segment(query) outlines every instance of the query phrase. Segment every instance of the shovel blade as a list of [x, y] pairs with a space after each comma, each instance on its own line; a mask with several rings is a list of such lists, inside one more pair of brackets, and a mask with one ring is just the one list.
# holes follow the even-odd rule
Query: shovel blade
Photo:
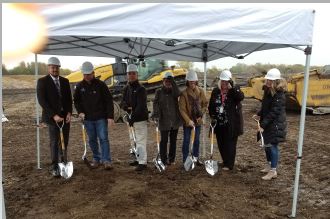
[[213, 160], [209, 160], [205, 161], [205, 168], [208, 174], [211, 174], [209, 175], [214, 176], [218, 171], [218, 162]]
[[60, 174], [63, 178], [67, 179], [71, 177], [73, 173], [73, 165], [72, 161], [70, 161], [65, 164], [66, 163], [60, 163], [58, 164], [60, 172]]
[[129, 151], [131, 155], [135, 157], [136, 158], [138, 158], [138, 153], [136, 149], [137, 148], [131, 148]]
[[136, 148], [131, 148], [130, 150], [129, 148], [129, 153], [135, 158], [137, 159], [139, 155], [137, 152]]
[[159, 172], [161, 172], [165, 171], [165, 167], [166, 168], [162, 161], [160, 160], [162, 159], [157, 158], [159, 159], [153, 159], [154, 164], [156, 168], [157, 168]]
[[184, 167], [186, 171], [190, 171], [194, 169], [195, 167], [195, 158], [194, 160], [193, 156], [188, 156], [186, 160], [185, 159]]

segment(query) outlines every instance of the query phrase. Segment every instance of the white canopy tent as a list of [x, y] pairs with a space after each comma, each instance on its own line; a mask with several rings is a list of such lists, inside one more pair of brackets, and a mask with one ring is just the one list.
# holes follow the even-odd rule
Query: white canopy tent
[[[206, 62], [225, 57], [231, 57], [241, 59], [256, 51], [288, 47], [292, 47], [305, 51], [306, 60], [303, 98], [301, 112], [296, 173], [295, 179], [292, 212], [291, 216], [295, 218], [297, 201], [300, 169], [304, 132], [307, 93], [314, 18], [315, 11], [310, 9], [294, 9], [270, 7], [265, 8], [247, 6], [240, 4], [233, 5], [221, 4], [178, 4], [174, 3], [140, 4], [117, 3], [113, 4], [40, 4], [42, 14], [47, 21], [48, 33], [48, 44], [40, 54], [80, 56], [93, 56], [131, 58], [156, 58], [168, 60], [181, 60], [205, 63], [204, 86], [206, 82]], [[39, 113], [37, 109], [37, 144], [38, 168], [40, 168], [39, 143]], [[300, 45], [307, 48], [301, 49]]]

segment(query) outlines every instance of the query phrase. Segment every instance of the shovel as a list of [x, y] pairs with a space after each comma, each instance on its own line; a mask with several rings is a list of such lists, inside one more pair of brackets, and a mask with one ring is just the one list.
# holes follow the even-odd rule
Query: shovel
[[195, 138], [195, 127], [194, 125], [191, 133], [191, 135], [190, 150], [191, 154], [186, 158], [184, 165], [185, 170], [188, 171], [193, 170], [195, 167], [195, 163], [198, 161], [194, 158], [193, 153], [193, 146]]
[[264, 140], [262, 133], [260, 130], [261, 130], [260, 124], [259, 120], [254, 117], [253, 118], [257, 123], [258, 127], [257, 138], [257, 143], [260, 139], [261, 141], [260, 147], [263, 147], [261, 148], [265, 147]]
[[84, 146], [84, 152], [82, 158], [82, 159], [87, 166], [91, 169], [92, 169], [92, 167], [86, 156], [87, 148], [87, 144], [86, 135], [87, 137], [85, 126], [83, 120], [82, 123], [82, 134]]
[[60, 126], [56, 121], [56, 124], [60, 130], [60, 146], [59, 144], [62, 153], [61, 154], [62, 163], [58, 163], [59, 171], [60, 171], [60, 175], [66, 179], [67, 179], [71, 177], [73, 173], [73, 165], [72, 161], [67, 162], [67, 156], [64, 156], [64, 154], [67, 155], [67, 152], [64, 145], [63, 128], [63, 127], [65, 123], [66, 122], [62, 121], [62, 125]]
[[214, 176], [218, 171], [218, 162], [213, 160], [212, 161], [213, 156], [214, 140], [214, 129], [216, 125], [216, 121], [211, 121], [210, 125], [211, 129], [211, 150], [210, 159], [205, 161], [205, 168], [208, 174], [211, 174], [209, 175]]
[[128, 119], [132, 118], [131, 117], [131, 114], [126, 113], [126, 115], [124, 115], [123, 119], [126, 124], [127, 124], [129, 135], [131, 147], [129, 150], [129, 153], [137, 159], [139, 155], [138, 154], [136, 147], [136, 140], [134, 127], [129, 125]]
[[165, 166], [160, 157], [160, 153], [159, 132], [158, 122], [157, 120], [153, 121], [155, 122], [156, 128], [156, 134], [157, 150], [157, 154], [156, 158], [153, 159], [153, 162], [156, 167], [157, 168], [159, 172], [161, 172], [165, 170]]

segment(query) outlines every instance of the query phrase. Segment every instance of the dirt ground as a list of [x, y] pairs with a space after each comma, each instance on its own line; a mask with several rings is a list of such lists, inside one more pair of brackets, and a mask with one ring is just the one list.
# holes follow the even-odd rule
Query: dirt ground
[[[280, 144], [280, 160], [277, 179], [266, 182], [260, 179], [262, 175], [259, 171], [265, 163], [264, 151], [255, 143], [256, 126], [251, 116], [259, 105], [258, 101], [250, 99], [244, 100], [245, 133], [239, 138], [235, 170], [230, 172], [221, 171], [213, 177], [209, 176], [203, 167], [198, 167], [190, 172], [183, 171], [181, 158], [182, 132], [181, 128], [178, 136], [176, 165], [169, 168], [162, 174], [158, 173], [151, 162], [156, 153], [154, 133], [154, 127], [149, 123], [148, 144], [148, 170], [139, 175], [128, 164], [130, 157], [128, 153], [129, 145], [126, 125], [118, 123], [109, 132], [114, 169], [108, 172], [101, 168], [94, 170], [89, 170], [82, 161], [83, 146], [81, 138], [81, 127], [78, 121], [73, 121], [70, 135], [69, 158], [74, 164], [74, 173], [71, 179], [54, 178], [49, 174], [50, 154], [47, 128], [40, 128], [41, 162], [42, 169], [37, 170], [36, 155], [35, 98], [33, 90], [12, 89], [3, 91], [3, 103], [8, 122], [3, 124], [3, 170], [5, 199], [7, 218], [43, 218], [166, 218], [283, 218], [291, 213], [293, 186], [295, 170], [299, 121], [299, 113], [287, 113], [289, 129], [286, 143]], [[330, 218], [330, 137], [329, 133], [330, 123], [330, 115], [320, 116], [307, 115], [300, 183], [300, 188], [297, 218]], [[220, 160], [218, 150], [215, 149], [215, 159]], [[206, 138], [207, 151], [210, 139]], [[91, 153], [89, 149], [87, 158], [91, 159]]]

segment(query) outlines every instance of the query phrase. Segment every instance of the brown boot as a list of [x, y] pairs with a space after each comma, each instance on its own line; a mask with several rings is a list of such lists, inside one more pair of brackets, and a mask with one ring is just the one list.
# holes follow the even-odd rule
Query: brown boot
[[97, 167], [101, 164], [99, 163], [101, 162], [94, 160], [89, 164], [91, 164], [91, 168], [94, 169], [99, 168]]
[[111, 163], [109, 162], [104, 162], [104, 168], [105, 170], [109, 170], [113, 169], [113, 167]]
[[271, 170], [266, 174], [268, 175], [263, 176], [262, 179], [265, 180], [270, 180], [274, 178], [277, 178], [277, 174], [276, 170]]

